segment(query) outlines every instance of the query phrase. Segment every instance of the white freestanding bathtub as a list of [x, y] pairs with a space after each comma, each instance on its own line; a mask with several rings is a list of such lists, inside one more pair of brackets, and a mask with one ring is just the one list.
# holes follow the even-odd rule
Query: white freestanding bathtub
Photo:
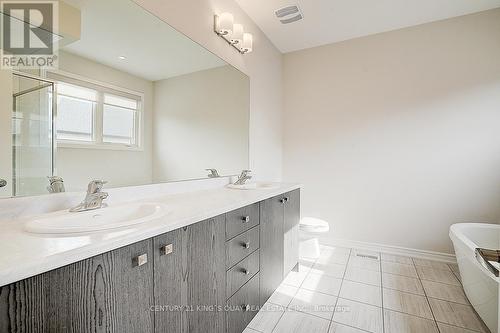
[[[453, 243], [461, 276], [463, 287], [468, 298], [474, 308], [486, 324], [492, 333], [500, 333], [499, 319], [499, 288], [500, 280], [498, 276], [498, 258], [495, 263], [493, 258], [486, 258], [493, 261], [487, 262], [484, 258], [485, 252], [477, 253], [476, 249], [500, 250], [500, 225], [495, 224], [463, 223], [450, 226], [450, 237]], [[499, 252], [494, 252], [497, 256]]]

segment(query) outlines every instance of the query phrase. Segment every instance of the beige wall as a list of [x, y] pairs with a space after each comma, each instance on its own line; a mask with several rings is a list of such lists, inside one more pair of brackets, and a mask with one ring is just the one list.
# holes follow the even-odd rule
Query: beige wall
[[106, 83], [138, 92], [144, 93], [143, 140], [143, 151], [126, 151], [103, 149], [58, 148], [56, 166], [58, 175], [63, 177], [67, 191], [86, 189], [88, 182], [93, 179], [103, 179], [109, 182], [107, 187], [112, 187], [151, 183], [152, 179], [152, 119], [153, 97], [153, 83], [129, 74], [75, 55], [60, 51], [59, 60], [59, 69], [68, 72], [82, 76], [86, 78]]
[[500, 9], [287, 54], [284, 61], [284, 94], [286, 98], [284, 118], [284, 179], [303, 183], [303, 215], [324, 219], [330, 223], [331, 230], [324, 241], [340, 238], [451, 253], [452, 247], [448, 235], [448, 227], [455, 222], [500, 221]]
[[[250, 122], [250, 166], [257, 179], [274, 180], [281, 180], [282, 166], [282, 132], [281, 128], [282, 98], [282, 55], [236, 3], [234, 0], [199, 0], [195, 1], [177, 0], [162, 1], [152, 0], [133, 0], [197, 42], [245, 73], [251, 77], [250, 92], [251, 117]], [[213, 32], [213, 14], [227, 11], [232, 12], [236, 21], [242, 23], [247, 31], [252, 33], [254, 37], [254, 52], [247, 55], [241, 55]]]
[[153, 141], [153, 182], [174, 181], [196, 178], [203, 178], [207, 176], [206, 168], [216, 168], [221, 175], [234, 175], [248, 167], [249, 125], [249, 112], [248, 108], [249, 90], [249, 78], [229, 65], [154, 82]]

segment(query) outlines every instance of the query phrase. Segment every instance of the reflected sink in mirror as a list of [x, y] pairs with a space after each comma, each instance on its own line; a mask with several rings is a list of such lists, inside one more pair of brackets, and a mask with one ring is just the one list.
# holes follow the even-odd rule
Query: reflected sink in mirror
[[167, 215], [170, 211], [167, 205], [158, 203], [138, 203], [136, 204], [118, 205], [80, 213], [60, 212], [40, 216], [26, 222], [24, 228], [27, 232], [42, 234], [66, 234], [92, 232], [126, 227], [149, 222]]
[[231, 189], [246, 190], [274, 190], [279, 188], [279, 185], [274, 183], [256, 182], [249, 182], [251, 183], [247, 183], [240, 185], [230, 184], [226, 186]]

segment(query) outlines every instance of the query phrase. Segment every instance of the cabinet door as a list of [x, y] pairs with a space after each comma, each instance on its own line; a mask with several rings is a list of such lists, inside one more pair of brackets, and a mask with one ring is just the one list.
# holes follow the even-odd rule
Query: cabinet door
[[300, 211], [300, 190], [295, 190], [285, 194], [285, 200], [284, 231], [284, 277], [297, 265], [299, 258], [299, 233]]
[[43, 295], [44, 285], [43, 275], [39, 275], [34, 277], [0, 287], [0, 332], [4, 333], [25, 332], [50, 332], [46, 329], [45, 320], [47, 317], [46, 312], [45, 299]]
[[283, 195], [262, 201], [260, 205], [260, 294], [261, 304], [262, 306], [277, 288], [283, 280], [284, 262], [283, 240], [284, 218], [284, 202]]
[[225, 237], [225, 215], [195, 224], [186, 228], [183, 240], [186, 249], [185, 266], [187, 309], [187, 332], [220, 333], [225, 331], [225, 314], [223, 310], [226, 300]]
[[102, 254], [43, 274], [44, 286], [43, 291], [45, 295], [46, 315], [43, 322], [49, 332], [101, 332], [112, 331], [107, 329], [111, 314], [106, 307], [106, 300], [111, 300], [110, 288], [110, 268], [103, 264]]
[[104, 254], [102, 256], [104, 276], [100, 292], [107, 296], [101, 310], [106, 313], [107, 327], [111, 327], [111, 332], [153, 332], [154, 324], [154, 313], [150, 308], [153, 304], [153, 256], [152, 239], [148, 239]]
[[186, 250], [183, 246], [182, 237], [184, 233], [183, 229], [178, 229], [171, 232], [155, 237], [153, 242], [154, 262], [154, 277], [155, 321], [155, 332], [161, 333], [168, 332], [183, 332], [183, 328], [186, 324], [182, 322], [186, 319], [183, 307], [186, 303], [186, 290], [184, 274], [186, 267], [184, 260]]
[[147, 262], [139, 266], [135, 260], [140, 255], [146, 254], [148, 261], [152, 261], [152, 240], [147, 240], [100, 255], [27, 279], [0, 288], [0, 332], [76, 332], [153, 332], [153, 312], [149, 310], [153, 302], [153, 277], [152, 262]]

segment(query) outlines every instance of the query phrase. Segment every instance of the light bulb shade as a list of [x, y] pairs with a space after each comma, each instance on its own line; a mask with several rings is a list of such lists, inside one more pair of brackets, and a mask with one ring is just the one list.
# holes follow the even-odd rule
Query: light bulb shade
[[253, 46], [253, 38], [252, 34], [248, 33], [244, 33], [243, 36], [243, 40], [241, 46], [241, 51], [244, 53], [248, 53], [252, 52]]
[[244, 33], [243, 26], [240, 24], [234, 24], [233, 27], [233, 31], [231, 37], [231, 43], [233, 44], [237, 44], [241, 45], [243, 38]]
[[233, 25], [234, 21], [233, 15], [230, 13], [227, 12], [223, 13], [219, 16], [218, 21], [217, 32], [222, 35], [228, 35], [232, 34]]

